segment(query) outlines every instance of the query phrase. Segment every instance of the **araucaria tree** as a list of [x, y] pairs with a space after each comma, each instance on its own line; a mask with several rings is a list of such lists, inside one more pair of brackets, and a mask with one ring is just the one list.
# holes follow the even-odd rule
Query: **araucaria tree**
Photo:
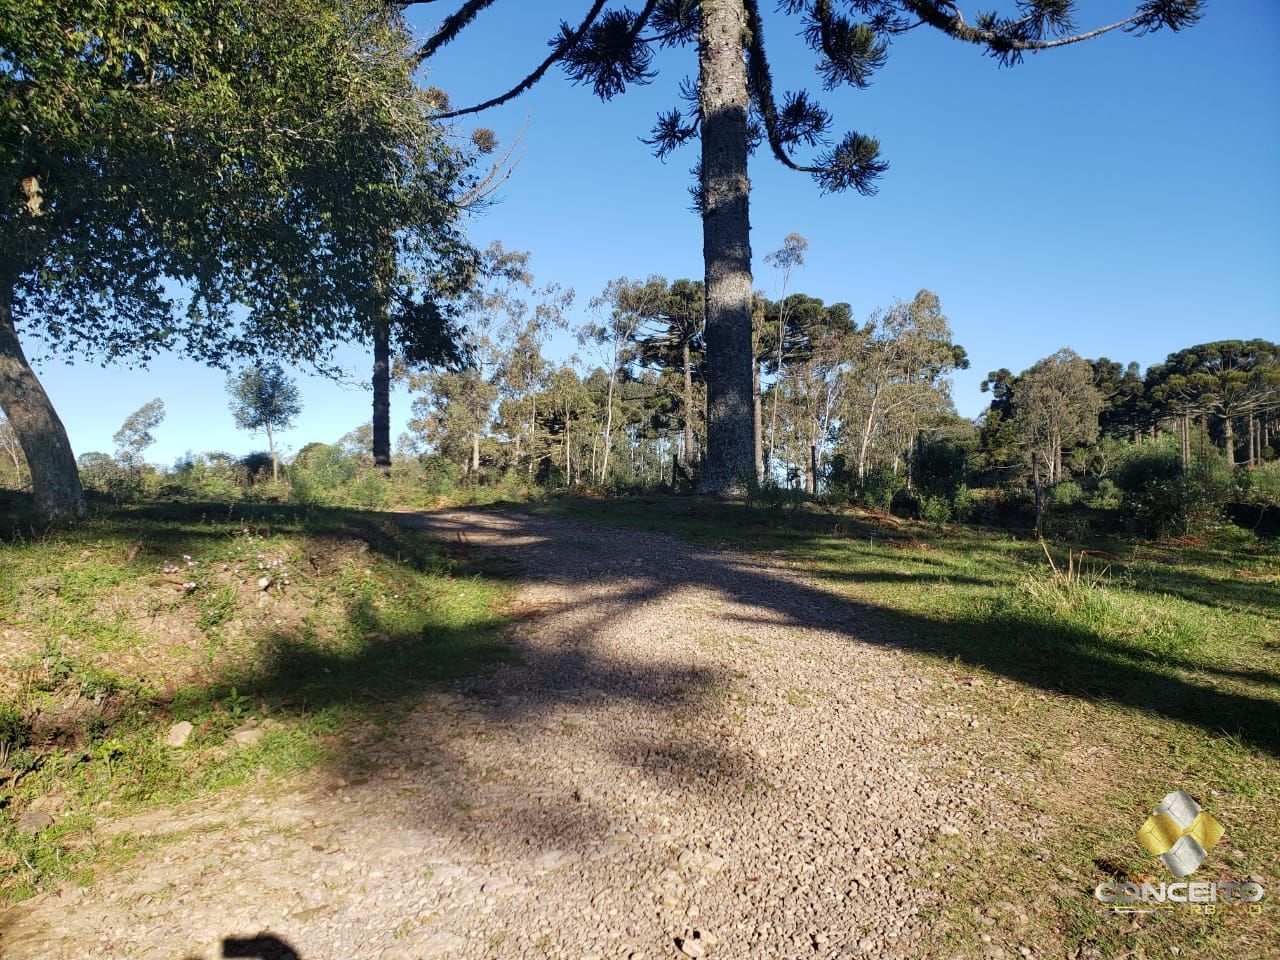
[[0, 404], [26, 452], [36, 509], [47, 516], [80, 512], [82, 493], [71, 444], [24, 351], [23, 340], [65, 360], [80, 356], [144, 362], [160, 350], [174, 349], [217, 366], [265, 355], [323, 363], [336, 342], [367, 339], [379, 305], [393, 306], [392, 321], [404, 316], [418, 348], [431, 345], [434, 294], [420, 279], [454, 274], [440, 263], [466, 250], [453, 225], [453, 182], [462, 174], [414, 81], [409, 32], [398, 9], [379, 0], [100, 0], [49, 0], [36, 4], [5, 0], [0, 18], [0, 295]]
[[[850, 189], [869, 195], [887, 167], [875, 138], [854, 132], [832, 142], [830, 114], [803, 90], [776, 97], [759, 0], [647, 0], [638, 11], [591, 0], [581, 22], [563, 24], [548, 53], [526, 77], [483, 103], [440, 114], [451, 118], [501, 104], [528, 90], [559, 62], [573, 81], [590, 84], [599, 97], [609, 100], [631, 84], [651, 81], [654, 48], [697, 44], [697, 88], [686, 84], [687, 106], [660, 115], [649, 141], [661, 157], [692, 139], [702, 142], [695, 191], [702, 218], [706, 308], [708, 438], [700, 488], [713, 493], [735, 493], [755, 471], [752, 387], [752, 292], [748, 160], [753, 145], [763, 142], [784, 166], [811, 174], [825, 193]], [[1020, 61], [1025, 53], [1062, 47], [1118, 30], [1143, 34], [1166, 28], [1177, 31], [1199, 21], [1202, 0], [1138, 0], [1133, 14], [1098, 28], [1074, 32], [1075, 0], [1019, 0], [1009, 14], [983, 13], [966, 20], [956, 0], [781, 0], [781, 14], [800, 17], [805, 38], [817, 56], [816, 69], [826, 89], [844, 85], [862, 88], [886, 61], [891, 40], [923, 25], [977, 46], [1007, 65]], [[419, 50], [424, 60], [452, 40], [497, 0], [463, 0]], [[796, 160], [797, 147], [817, 150], [813, 160]], [[405, 8], [428, 0], [401, 0]]]
[[278, 364], [269, 363], [265, 365], [247, 368], [228, 378], [227, 389], [231, 397], [230, 408], [238, 428], [253, 431], [263, 430], [266, 434], [272, 466], [273, 481], [279, 481], [278, 456], [275, 441], [276, 431], [289, 428], [301, 411], [298, 389], [293, 381]]

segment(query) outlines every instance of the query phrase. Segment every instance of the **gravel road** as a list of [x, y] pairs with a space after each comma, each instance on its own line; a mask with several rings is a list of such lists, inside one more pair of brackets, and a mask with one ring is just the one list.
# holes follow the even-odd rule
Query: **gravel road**
[[522, 662], [424, 695], [395, 736], [352, 750], [344, 765], [302, 778], [289, 792], [243, 791], [208, 806], [151, 812], [105, 830], [179, 834], [83, 891], [74, 887], [21, 904], [0, 919], [0, 954], [8, 960], [117, 957], [204, 958], [243, 956], [320, 960], [460, 958], [835, 958], [941, 956], [928, 914], [947, 884], [922, 865], [932, 842], [965, 829], [990, 799], [980, 784], [951, 775], [964, 738], [931, 704], [930, 684], [911, 655], [869, 640], [857, 609], [767, 559], [690, 546], [661, 535], [511, 513], [451, 511], [413, 516], [405, 522], [480, 554], [495, 552], [520, 564], [519, 619], [509, 634]]

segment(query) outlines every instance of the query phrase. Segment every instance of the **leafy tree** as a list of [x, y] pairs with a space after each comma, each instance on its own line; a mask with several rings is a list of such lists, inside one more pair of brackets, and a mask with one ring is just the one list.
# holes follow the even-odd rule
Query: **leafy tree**
[[[138, 0], [6, 2], [0, 20], [0, 173], [8, 198], [0, 210], [0, 402], [26, 452], [37, 510], [49, 515], [79, 512], [83, 502], [71, 446], [61, 422], [29, 365], [19, 336], [67, 359], [80, 355], [144, 362], [160, 350], [175, 349], [220, 366], [237, 356], [275, 356], [323, 362], [336, 342], [367, 339], [377, 302], [419, 302], [417, 276], [448, 276], [463, 247], [449, 199], [462, 165], [427, 118], [429, 106], [413, 82], [406, 27], [397, 9], [374, 0]], [[378, 272], [387, 257], [423, 268]], [[396, 228], [394, 249], [385, 246], [387, 224]], [[377, 292], [369, 280], [377, 275], [390, 284]]]
[[8, 420], [0, 416], [0, 452], [3, 456], [6, 466], [12, 469], [14, 485], [21, 487], [25, 481], [26, 462], [19, 439]]
[[1102, 394], [1095, 385], [1092, 365], [1070, 349], [1064, 348], [1039, 361], [1019, 376], [1013, 391], [1013, 425], [1022, 447], [1035, 458], [1037, 466], [1041, 464], [1047, 469], [1047, 481], [1052, 485], [1063, 479], [1062, 453], [1065, 446], [1091, 443], [1098, 437], [1099, 417], [1103, 402]]
[[790, 366], [772, 368], [775, 378], [770, 392], [771, 408], [780, 412], [785, 431], [777, 432], [771, 415], [769, 448], [766, 465], [772, 471], [780, 448], [787, 447], [798, 473], [805, 476], [807, 492], [816, 493], [817, 470], [832, 432], [840, 417], [841, 403], [862, 334], [853, 322], [849, 304], [826, 305], [822, 300], [796, 292], [774, 306], [776, 315], [782, 318], [774, 329], [781, 347], [772, 360], [780, 365], [785, 357]]
[[[793, 302], [788, 295], [793, 272], [804, 265], [804, 255], [808, 247], [808, 241], [798, 233], [787, 234], [781, 247], [765, 255], [765, 263], [775, 268], [779, 279], [779, 293], [774, 312], [776, 319], [770, 330], [775, 351], [772, 366], [775, 377], [781, 378], [784, 374], [784, 367], [791, 324]], [[779, 391], [774, 391], [774, 399], [771, 409], [768, 437], [768, 460], [773, 461], [776, 435]], [[760, 459], [757, 455], [757, 475], [760, 471]]]
[[277, 363], [267, 364], [246, 368], [228, 378], [227, 389], [231, 397], [230, 408], [237, 425], [242, 429], [256, 432], [260, 429], [266, 433], [273, 481], [279, 481], [278, 455], [275, 443], [275, 432], [290, 427], [301, 411], [299, 392], [295, 383]]
[[[886, 168], [875, 139], [851, 132], [833, 145], [828, 137], [832, 117], [804, 90], [776, 98], [759, 0], [647, 0], [638, 11], [592, 0], [581, 22], [563, 23], [547, 54], [530, 73], [512, 87], [479, 104], [441, 114], [458, 117], [504, 103], [528, 90], [559, 62], [573, 81], [588, 84], [604, 100], [652, 79], [655, 48], [697, 44], [699, 82], [683, 86], [687, 109], [676, 108], [659, 117], [649, 141], [663, 157], [690, 140], [701, 140], [695, 197], [702, 216], [705, 271], [708, 410], [708, 447], [700, 486], [705, 492], [727, 493], [739, 490], [754, 468], [752, 291], [747, 160], [753, 146], [763, 142], [784, 166], [811, 174], [825, 193], [850, 189], [869, 195]], [[1075, 0], [1020, 0], [1012, 13], [979, 13], [971, 23], [952, 0], [782, 0], [781, 13], [801, 17], [804, 38], [818, 56], [817, 70], [825, 87], [865, 87], [888, 56], [890, 41], [923, 25], [979, 47], [1004, 64], [1018, 63], [1027, 53], [1065, 46], [1118, 30], [1140, 34], [1191, 27], [1201, 17], [1201, 0], [1138, 0], [1134, 14], [1102, 27], [1072, 34]], [[419, 49], [424, 60], [454, 39], [497, 0], [463, 0]], [[820, 151], [811, 163], [794, 158], [798, 147]], [[405, 7], [428, 0], [403, 0]]]
[[607, 377], [601, 438], [604, 446], [596, 470], [596, 481], [603, 482], [607, 477], [613, 438], [614, 394], [617, 381], [631, 361], [630, 348], [642, 323], [657, 314], [667, 296], [667, 280], [655, 275], [641, 281], [622, 277], [609, 281], [603, 293], [591, 301], [592, 310], [607, 314], [601, 319], [589, 321], [577, 331], [579, 345], [595, 347], [604, 363]]
[[141, 467], [143, 452], [155, 442], [153, 432], [163, 421], [166, 414], [164, 401], [156, 397], [128, 416], [120, 428], [112, 437], [117, 449], [116, 458], [124, 466], [135, 470]]
[[500, 394], [498, 384], [505, 370], [514, 372], [512, 352], [535, 342], [539, 343], [557, 326], [563, 325], [563, 312], [572, 301], [573, 292], [551, 284], [538, 288], [529, 269], [530, 253], [509, 251], [496, 241], [479, 254], [473, 282], [460, 302], [457, 317], [462, 327], [458, 353], [460, 361], [435, 370], [409, 370], [408, 381], [411, 389], [425, 394], [414, 401], [412, 428], [431, 442], [443, 442], [453, 448], [461, 441], [470, 446], [470, 456], [456, 460], [472, 473], [480, 468], [480, 446], [490, 432]]
[[895, 468], [903, 450], [902, 437], [908, 445], [913, 441], [922, 416], [950, 406], [948, 373], [969, 366], [964, 349], [952, 341], [952, 332], [935, 293], [921, 289], [910, 303], [900, 302], [874, 316], [862, 332], [862, 339], [851, 375], [854, 382], [847, 391], [850, 401], [846, 414], [849, 419], [854, 460], [860, 484], [866, 481], [874, 442], [896, 437], [892, 454]]

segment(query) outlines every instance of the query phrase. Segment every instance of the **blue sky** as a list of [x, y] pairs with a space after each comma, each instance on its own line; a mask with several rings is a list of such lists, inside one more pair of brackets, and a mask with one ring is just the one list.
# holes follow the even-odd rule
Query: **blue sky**
[[[1082, 354], [1150, 364], [1184, 345], [1229, 337], [1280, 336], [1280, 7], [1274, 0], [1215, 0], [1200, 26], [1180, 34], [1120, 35], [1036, 56], [1005, 70], [975, 49], [920, 30], [899, 39], [870, 89], [823, 94], [837, 127], [877, 136], [890, 166], [876, 197], [821, 196], [809, 178], [783, 169], [763, 152], [752, 160], [752, 218], [757, 287], [771, 293], [776, 284], [762, 257], [792, 231], [810, 240], [808, 260], [792, 287], [829, 301], [849, 301], [858, 317], [925, 287], [936, 291], [973, 366], [956, 377], [954, 396], [959, 412], [973, 417], [986, 405], [977, 385], [991, 368], [1020, 370], [1064, 345]], [[701, 237], [687, 192], [696, 144], [660, 164], [640, 141], [658, 111], [676, 105], [678, 82], [697, 71], [692, 47], [662, 53], [656, 80], [604, 105], [554, 69], [532, 93], [476, 120], [508, 142], [531, 115], [520, 164], [496, 205], [470, 223], [473, 239], [531, 251], [537, 278], [575, 287], [581, 319], [587, 300], [616, 275], [701, 276]], [[143, 371], [46, 360], [39, 370], [79, 452], [111, 449], [110, 436], [133, 409], [159, 395], [170, 411], [148, 458], [164, 464], [189, 449], [245, 452], [266, 442], [236, 430], [226, 406], [222, 373], [168, 356]], [[504, 90], [540, 59], [559, 19], [579, 20], [586, 0], [497, 4], [431, 64], [427, 82], [445, 88], [459, 106]], [[368, 418], [369, 393], [300, 374], [304, 414], [281, 442], [293, 450], [312, 440], [333, 440]], [[795, 18], [766, 13], [766, 37], [779, 89], [818, 88]], [[1082, 25], [1115, 19], [1115, 0], [1081, 0]], [[412, 18], [423, 35], [453, 5], [430, 4]], [[408, 413], [409, 397], [397, 392], [392, 425], [398, 432]], [[342, 358], [361, 376], [369, 361], [351, 349]]]

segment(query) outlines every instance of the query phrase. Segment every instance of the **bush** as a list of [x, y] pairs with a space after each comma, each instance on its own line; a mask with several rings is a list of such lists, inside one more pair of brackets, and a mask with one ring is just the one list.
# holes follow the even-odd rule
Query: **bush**
[[1107, 477], [1099, 481], [1093, 495], [1093, 505], [1102, 508], [1113, 508], [1120, 505], [1122, 494], [1120, 487], [1112, 480]]
[[913, 459], [912, 465], [919, 489], [923, 492], [939, 497], [949, 497], [966, 481], [966, 452], [962, 445], [953, 440], [944, 438], [933, 438], [922, 441]]
[[859, 498], [866, 506], [887, 513], [892, 507], [895, 495], [906, 486], [903, 479], [889, 470], [878, 468], [869, 472], [862, 485]]
[[941, 526], [951, 519], [952, 513], [952, 504], [947, 498], [939, 496], [925, 495], [920, 498], [918, 508], [920, 518], [927, 522]]
[[951, 506], [953, 518], [959, 522], [967, 522], [973, 519], [977, 512], [977, 501], [973, 491], [966, 485], [962, 484], [955, 489]]
[[355, 506], [365, 509], [373, 510], [385, 507], [389, 499], [390, 484], [387, 479], [376, 473], [368, 473], [350, 487], [347, 492], [347, 499]]
[[77, 461], [82, 484], [87, 491], [105, 494], [120, 502], [138, 499], [143, 491], [143, 478], [140, 470], [126, 467], [108, 455], [100, 452], [89, 452], [80, 456]]
[[247, 477], [245, 472], [229, 454], [217, 452], [196, 455], [189, 452], [175, 463], [171, 478], [178, 486], [183, 495], [210, 500], [237, 500], [242, 496], [247, 486]]
[[1150, 485], [1177, 479], [1181, 474], [1180, 456], [1176, 440], [1172, 437], [1162, 437], [1131, 444], [1122, 452], [1116, 472], [1116, 483], [1125, 494], [1133, 494]]
[[427, 495], [435, 496], [445, 495], [454, 491], [460, 472], [459, 467], [454, 462], [439, 454], [424, 454], [418, 458], [421, 488]]
[[1266, 463], [1251, 472], [1253, 477], [1252, 489], [1250, 498], [1252, 502], [1270, 505], [1276, 507], [1280, 507], [1280, 462], [1273, 461]]
[[1078, 483], [1071, 481], [1065, 481], [1057, 484], [1050, 491], [1049, 501], [1052, 506], [1062, 508], [1070, 507], [1079, 504], [1083, 499], [1083, 491]]

